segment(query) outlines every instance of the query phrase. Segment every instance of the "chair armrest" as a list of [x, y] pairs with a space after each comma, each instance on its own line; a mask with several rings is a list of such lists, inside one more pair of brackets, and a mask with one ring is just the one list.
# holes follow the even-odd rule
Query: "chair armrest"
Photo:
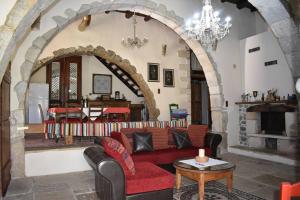
[[215, 158], [217, 157], [217, 148], [219, 144], [220, 144], [222, 140], [222, 136], [219, 134], [211, 133], [207, 133], [205, 137], [205, 147], [210, 148], [212, 152], [212, 157]]
[[125, 176], [122, 168], [118, 162], [104, 152], [102, 147], [96, 146], [88, 147], [84, 152], [84, 157], [88, 163], [93, 169], [95, 173], [95, 189], [99, 198], [107, 200], [126, 200], [125, 185]]

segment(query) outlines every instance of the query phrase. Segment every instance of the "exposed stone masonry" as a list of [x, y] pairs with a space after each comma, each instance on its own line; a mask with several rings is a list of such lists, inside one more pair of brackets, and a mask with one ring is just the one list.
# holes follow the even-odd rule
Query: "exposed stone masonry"
[[248, 146], [249, 144], [248, 145], [247, 129], [247, 125], [246, 120], [247, 108], [250, 106], [246, 104], [240, 104], [239, 107], [239, 130], [240, 128], [239, 135], [239, 141], [240, 145], [244, 146]]

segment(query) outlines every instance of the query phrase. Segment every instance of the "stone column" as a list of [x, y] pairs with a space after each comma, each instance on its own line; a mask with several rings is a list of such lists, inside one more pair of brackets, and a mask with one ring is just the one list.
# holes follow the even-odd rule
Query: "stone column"
[[11, 170], [12, 178], [17, 178], [24, 177], [25, 175], [25, 153], [24, 136], [24, 132], [25, 131], [16, 129], [19, 127], [23, 127], [24, 125], [24, 109], [19, 109], [11, 111], [11, 120], [10, 118], [11, 124], [11, 129], [10, 127], [11, 135], [11, 152], [12, 168]]
[[[189, 114], [187, 118], [188, 124], [192, 123], [191, 122], [191, 92], [190, 65], [190, 54], [189, 47], [187, 46], [185, 46], [185, 48], [178, 51], [178, 57], [181, 58], [182, 58], [183, 62], [181, 63], [179, 63], [179, 77], [180, 83], [177, 85], [179, 85], [180, 93], [181, 95], [185, 95], [186, 97], [185, 101], [183, 102], [182, 103]], [[185, 41], [181, 39], [179, 41], [180, 44], [186, 45]]]

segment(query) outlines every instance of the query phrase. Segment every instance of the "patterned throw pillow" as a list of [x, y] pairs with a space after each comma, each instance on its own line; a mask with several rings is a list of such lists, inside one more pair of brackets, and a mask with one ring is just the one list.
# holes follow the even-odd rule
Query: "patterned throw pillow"
[[133, 136], [134, 152], [148, 151], [152, 151], [154, 150], [153, 147], [152, 134], [149, 132], [146, 132], [142, 133], [134, 133]]
[[102, 141], [102, 146], [104, 147], [104, 151], [110, 156], [119, 162], [119, 163], [123, 169], [125, 174], [125, 176], [135, 175], [135, 168], [134, 163], [131, 157], [127, 151], [121, 143], [109, 137], [105, 137]]
[[174, 131], [173, 134], [174, 141], [176, 145], [177, 149], [182, 149], [192, 147], [192, 144], [190, 140], [187, 132], [178, 132]]

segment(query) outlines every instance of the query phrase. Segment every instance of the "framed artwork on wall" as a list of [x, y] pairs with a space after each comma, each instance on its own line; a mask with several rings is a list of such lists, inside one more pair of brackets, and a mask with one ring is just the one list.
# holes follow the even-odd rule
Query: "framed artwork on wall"
[[173, 87], [175, 86], [174, 75], [174, 69], [163, 69], [163, 81], [164, 87]]
[[102, 74], [93, 74], [93, 93], [96, 94], [111, 94], [112, 92], [112, 75]]
[[158, 82], [160, 81], [159, 64], [157, 63], [148, 63], [148, 82]]

